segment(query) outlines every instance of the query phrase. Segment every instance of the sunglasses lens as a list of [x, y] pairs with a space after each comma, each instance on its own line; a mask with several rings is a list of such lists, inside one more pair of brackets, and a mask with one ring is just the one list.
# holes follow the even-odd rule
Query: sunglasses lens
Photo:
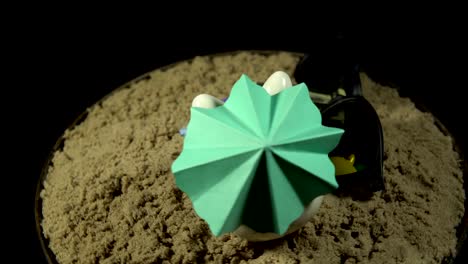
[[[374, 109], [367, 100], [360, 96], [355, 96], [351, 97], [346, 97], [336, 100], [326, 107], [322, 109], [322, 125], [343, 128], [345, 131], [339, 144], [329, 155], [332, 159], [337, 167], [337, 180], [340, 186], [338, 191], [367, 194], [384, 189], [383, 166], [383, 136], [380, 121]], [[355, 170], [343, 169], [343, 165], [336, 164], [346, 164], [347, 159], [348, 166], [352, 165]], [[345, 173], [340, 176], [339, 173]]]

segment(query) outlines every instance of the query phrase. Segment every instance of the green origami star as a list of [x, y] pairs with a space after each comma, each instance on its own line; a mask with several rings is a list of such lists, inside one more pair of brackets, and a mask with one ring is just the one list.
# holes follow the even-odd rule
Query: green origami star
[[300, 84], [284, 90], [278, 94], [271, 96], [260, 86], [249, 79], [246, 75], [242, 75], [233, 87], [228, 101], [224, 105], [211, 109], [191, 107], [191, 119], [188, 125], [182, 153], [175, 161], [172, 166], [177, 186], [189, 196], [197, 214], [207, 222], [212, 232], [217, 235], [233, 231], [243, 223], [259, 232], [274, 232], [278, 234], [284, 234], [292, 222], [302, 214], [305, 206], [318, 196], [331, 192], [338, 187], [334, 173], [334, 167], [327, 154], [336, 147], [344, 130], [322, 126], [320, 112], [311, 100], [305, 84]]

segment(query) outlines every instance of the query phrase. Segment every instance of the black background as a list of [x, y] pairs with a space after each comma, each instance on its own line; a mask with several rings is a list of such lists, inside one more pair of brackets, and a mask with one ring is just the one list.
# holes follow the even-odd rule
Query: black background
[[[466, 134], [464, 123], [467, 111], [463, 89], [463, 63], [464, 49], [458, 31], [450, 27], [436, 27], [424, 24], [410, 27], [405, 25], [371, 29], [367, 27], [329, 29], [304, 27], [300, 29], [293, 24], [278, 28], [280, 33], [275, 33], [276, 27], [262, 27], [252, 32], [241, 26], [227, 27], [220, 31], [214, 29], [215, 25], [186, 23], [181, 26], [169, 27], [166, 21], [155, 21], [148, 26], [131, 26], [126, 23], [110, 21], [103, 23], [70, 23], [59, 19], [31, 21], [24, 29], [14, 30], [12, 39], [17, 40], [7, 52], [13, 59], [11, 65], [15, 75], [8, 79], [14, 81], [8, 90], [8, 97], [4, 97], [5, 115], [11, 119], [12, 124], [7, 131], [13, 134], [14, 147], [10, 156], [14, 157], [12, 174], [21, 186], [21, 192], [15, 193], [13, 206], [8, 212], [13, 215], [13, 222], [21, 223], [21, 232], [11, 240], [11, 254], [40, 263], [44, 261], [35, 230], [33, 209], [35, 192], [40, 172], [50, 150], [57, 139], [74, 119], [89, 106], [116, 87], [144, 73], [169, 63], [199, 55], [245, 49], [268, 50], [287, 50], [319, 54], [323, 57], [341, 50], [344, 57], [357, 61], [375, 80], [399, 86], [406, 94], [418, 96], [444, 123], [457, 138], [462, 147], [466, 145], [462, 135]], [[26, 255], [23, 250], [26, 245], [30, 249]], [[21, 206], [16, 206], [16, 201], [21, 202]]]

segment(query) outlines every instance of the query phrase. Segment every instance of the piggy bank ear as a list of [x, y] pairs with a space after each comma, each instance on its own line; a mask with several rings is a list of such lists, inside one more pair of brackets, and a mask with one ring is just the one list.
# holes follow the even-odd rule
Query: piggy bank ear
[[[269, 95], [274, 95], [278, 93], [287, 88], [292, 87], [292, 83], [290, 78], [287, 73], [281, 71], [277, 71], [268, 78], [263, 85], [263, 87]], [[200, 94], [195, 97], [192, 102], [192, 107], [207, 108], [214, 108], [224, 104], [222, 100], [208, 94]]]
[[277, 71], [271, 75], [265, 82], [262, 87], [267, 91], [268, 94], [273, 95], [277, 94], [278, 93], [287, 88], [292, 87], [292, 83], [290, 78], [288, 74], [282, 71]]
[[224, 102], [217, 98], [208, 94], [200, 94], [195, 97], [192, 102], [192, 107], [207, 108], [214, 108], [224, 104]]

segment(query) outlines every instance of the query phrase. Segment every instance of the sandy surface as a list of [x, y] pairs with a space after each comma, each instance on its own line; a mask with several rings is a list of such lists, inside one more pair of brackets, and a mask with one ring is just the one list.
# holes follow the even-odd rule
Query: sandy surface
[[170, 166], [181, 150], [183, 139], [177, 131], [188, 123], [190, 102], [195, 95], [203, 92], [222, 98], [227, 96], [233, 83], [244, 73], [256, 81], [263, 82], [273, 71], [282, 70], [291, 74], [299, 58], [289, 52], [269, 56], [247, 53], [212, 58], [199, 57], [164, 71], [154, 71], [146, 78], [115, 93], [101, 103], [90, 108], [88, 116], [81, 124], [65, 133], [64, 149], [56, 152], [41, 194], [43, 201], [43, 231], [60, 263], [191, 263], [198, 262], [243, 263], [440, 263], [443, 257], [455, 254], [456, 237], [455, 230], [464, 212], [462, 178], [457, 154], [452, 149], [452, 141], [437, 128], [431, 115], [417, 110], [409, 99], [400, 98], [395, 90], [375, 84], [366, 75], [362, 75], [364, 94], [377, 110], [384, 128], [386, 191], [378, 192], [368, 201], [355, 201], [348, 197], [326, 196], [319, 212], [306, 226], [287, 238], [269, 243], [254, 244], [230, 234], [217, 238], [210, 234], [207, 224], [194, 213], [190, 200], [175, 186]]

